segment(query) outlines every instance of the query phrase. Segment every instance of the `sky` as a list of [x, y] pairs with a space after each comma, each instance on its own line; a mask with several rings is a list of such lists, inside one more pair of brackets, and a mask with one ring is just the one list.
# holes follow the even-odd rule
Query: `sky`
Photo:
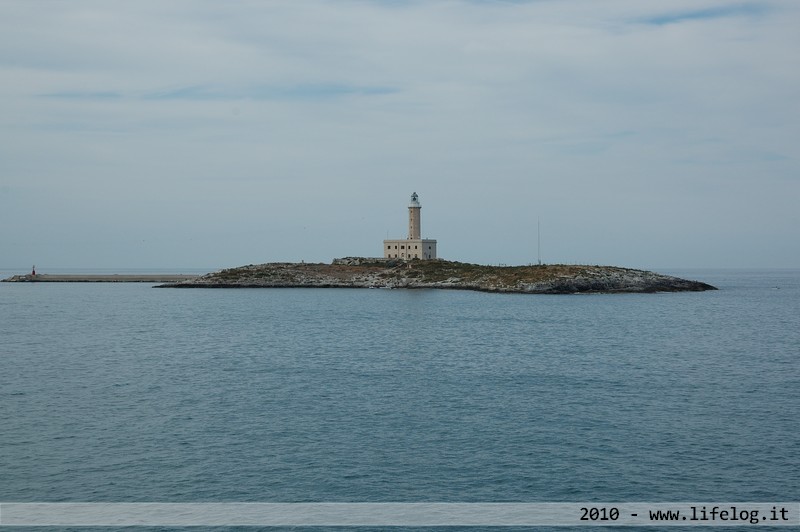
[[440, 258], [488, 264], [581, 263], [652, 269], [699, 268], [795, 268], [800, 266], [800, 6], [797, 0], [726, 1], [722, 0], [461, 0], [89, 1], [1, 0], [0, 5], [0, 268], [54, 272], [68, 268], [213, 269], [275, 261], [327, 262], [342, 256], [382, 256], [382, 239], [407, 237], [407, 207], [412, 191], [420, 195], [423, 237], [437, 239]]

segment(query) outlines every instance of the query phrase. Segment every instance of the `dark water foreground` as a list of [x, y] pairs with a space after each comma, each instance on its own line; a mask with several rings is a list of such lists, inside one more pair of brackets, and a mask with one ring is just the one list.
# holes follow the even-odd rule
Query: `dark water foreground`
[[752, 501], [800, 501], [800, 426], [800, 272], [689, 272], [721, 288], [718, 292], [532, 297], [438, 290], [154, 290], [140, 284], [0, 284], [0, 501], [327, 502]]

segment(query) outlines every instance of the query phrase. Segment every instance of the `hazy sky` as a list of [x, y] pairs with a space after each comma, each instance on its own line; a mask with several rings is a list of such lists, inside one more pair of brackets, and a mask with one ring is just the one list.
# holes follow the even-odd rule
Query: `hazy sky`
[[381, 256], [383, 238], [406, 237], [408, 196], [420, 193], [423, 237], [437, 238], [440, 257], [468, 262], [522, 264], [537, 260], [537, 219], [541, 220], [541, 256], [545, 262], [607, 264], [655, 269], [694, 267], [799, 267], [800, 251], [800, 2], [794, 0], [727, 1], [723, 0], [353, 1], [72, 1], [1, 0], [0, 5], [0, 268], [155, 268], [216, 268], [272, 261], [327, 261], [340, 256]]

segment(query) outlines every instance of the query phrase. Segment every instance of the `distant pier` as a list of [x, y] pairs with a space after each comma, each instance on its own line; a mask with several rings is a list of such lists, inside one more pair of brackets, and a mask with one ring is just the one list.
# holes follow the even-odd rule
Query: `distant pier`
[[17, 275], [4, 279], [3, 282], [86, 282], [128, 282], [151, 283], [167, 283], [192, 280], [201, 276], [194, 274], [41, 274], [37, 273], [36, 275], [29, 274], [21, 275]]

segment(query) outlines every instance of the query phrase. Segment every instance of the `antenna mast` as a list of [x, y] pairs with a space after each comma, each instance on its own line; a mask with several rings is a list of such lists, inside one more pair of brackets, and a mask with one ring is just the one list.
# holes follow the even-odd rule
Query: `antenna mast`
[[540, 236], [540, 219], [541, 218], [537, 217], [537, 254], [538, 264], [540, 265], [542, 264], [541, 257]]

